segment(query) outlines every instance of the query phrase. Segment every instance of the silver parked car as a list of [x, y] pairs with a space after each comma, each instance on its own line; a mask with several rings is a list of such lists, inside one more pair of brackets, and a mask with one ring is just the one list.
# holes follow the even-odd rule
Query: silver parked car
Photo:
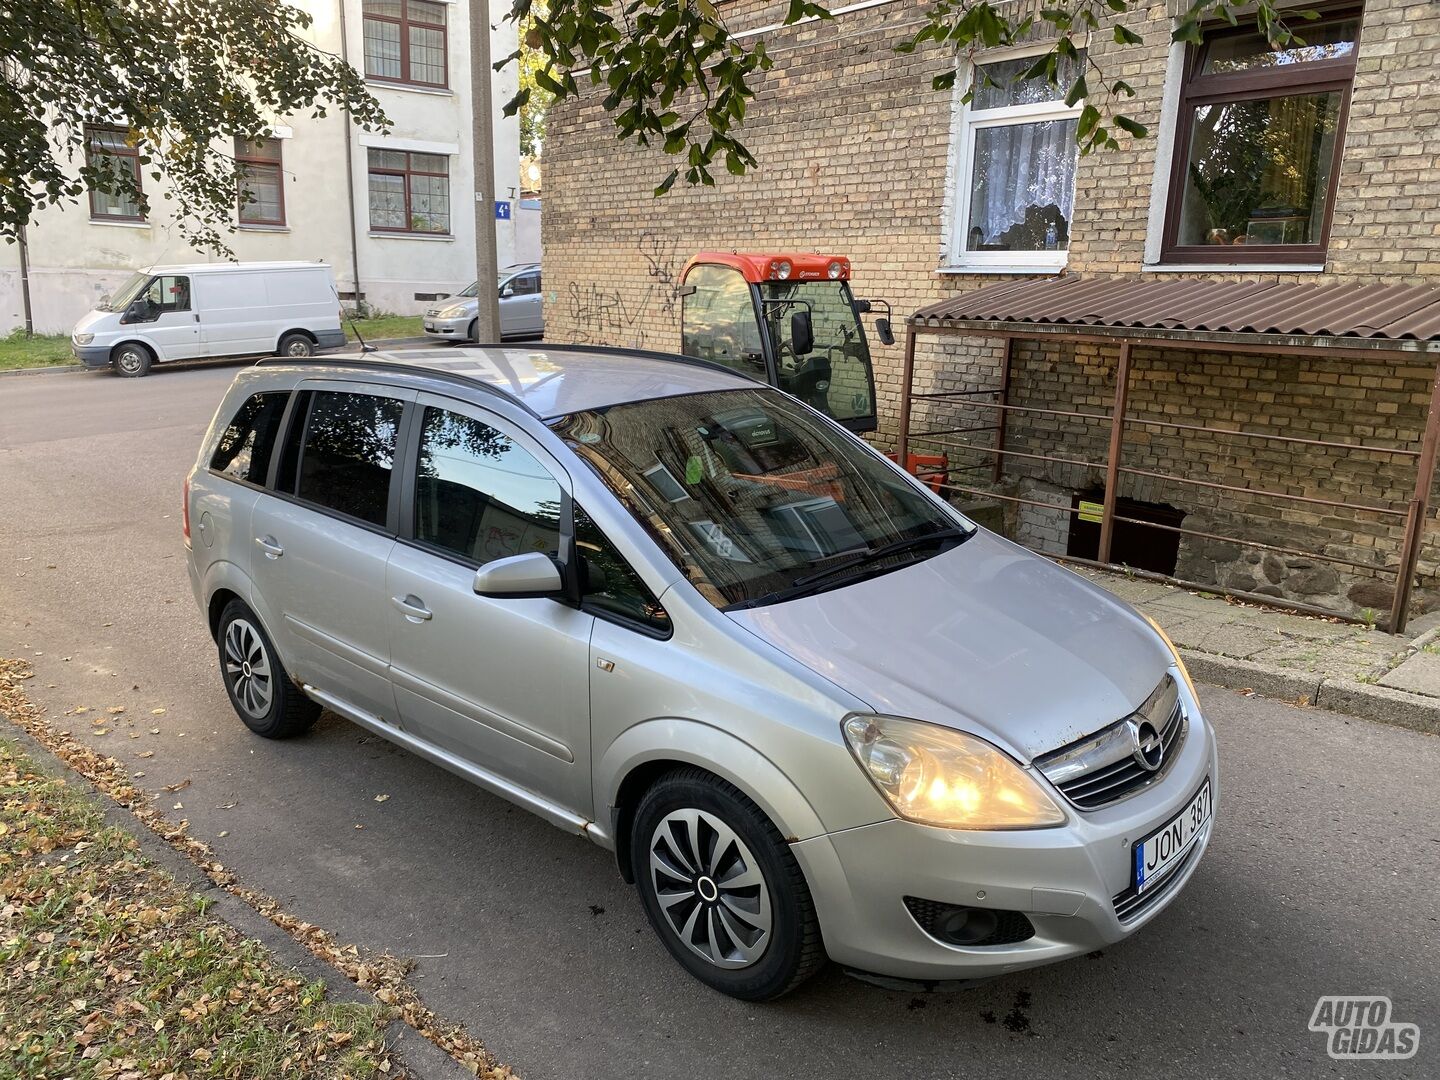
[[[539, 264], [528, 263], [502, 267], [499, 272], [499, 307], [501, 334], [504, 339], [542, 337], [544, 332], [542, 278]], [[474, 282], [458, 294], [438, 301], [424, 312], [421, 325], [426, 336], [460, 342], [474, 342], [476, 338], [477, 300], [478, 282]]]
[[186, 481], [185, 525], [194, 593], [216, 641], [223, 683], [241, 720], [262, 737], [298, 736], [326, 708], [613, 852], [667, 949], [695, 976], [727, 994], [758, 1001], [788, 992], [830, 958], [854, 972], [901, 981], [976, 980], [1080, 955], [1127, 937], [1172, 902], [1195, 871], [1211, 834], [1218, 783], [1216, 743], [1179, 656], [1156, 626], [1084, 579], [981, 529], [839, 425], [794, 398], [702, 361], [617, 350], [552, 348], [421, 350], [367, 360], [265, 361], [235, 377]]

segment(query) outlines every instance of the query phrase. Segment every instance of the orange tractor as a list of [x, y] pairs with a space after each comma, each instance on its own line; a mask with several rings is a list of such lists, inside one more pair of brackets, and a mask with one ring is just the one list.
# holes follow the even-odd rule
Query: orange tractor
[[849, 286], [850, 264], [844, 257], [792, 253], [758, 254], [700, 252], [686, 264], [681, 277], [682, 316], [682, 352], [736, 369], [784, 390], [856, 432], [875, 431], [876, 415], [872, 360], [860, 316], [883, 307], [884, 317], [875, 319], [875, 334], [884, 345], [894, 343], [887, 302], [854, 299]]

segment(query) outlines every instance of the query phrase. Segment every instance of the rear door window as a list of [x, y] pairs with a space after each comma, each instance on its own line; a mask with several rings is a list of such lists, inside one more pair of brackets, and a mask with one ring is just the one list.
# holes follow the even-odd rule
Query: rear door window
[[249, 398], [237, 412], [218, 442], [210, 463], [211, 470], [239, 481], [260, 486], [266, 485], [277, 434], [290, 396], [289, 391], [259, 393]]
[[424, 409], [414, 499], [414, 539], [480, 565], [501, 558], [532, 551], [558, 555], [562, 489], [557, 479], [532, 455], [503, 433], [476, 419], [432, 406]]
[[386, 525], [389, 494], [398, 430], [404, 407], [403, 401], [381, 395], [328, 391], [314, 391], [301, 445], [296, 495], [302, 499], [379, 527]]

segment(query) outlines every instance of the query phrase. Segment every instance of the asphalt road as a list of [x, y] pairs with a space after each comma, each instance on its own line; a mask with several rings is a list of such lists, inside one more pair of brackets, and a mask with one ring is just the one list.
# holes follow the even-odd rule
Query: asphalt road
[[[181, 479], [234, 367], [164, 371], [138, 381], [88, 373], [0, 379], [0, 654], [33, 660], [32, 693], [60, 725], [129, 762], [172, 816], [185, 819], [244, 880], [346, 940], [416, 958], [415, 982], [438, 1013], [466, 1025], [526, 1078], [935, 1077], [1436, 1077], [1440, 1062], [1440, 739], [1214, 690], [1203, 695], [1222, 741], [1223, 787], [1216, 838], [1184, 897], [1135, 938], [1088, 958], [999, 980], [964, 993], [921, 996], [868, 988], [831, 969], [801, 992], [768, 1007], [722, 999], [682, 974], [650, 932], [638, 902], [604, 853], [329, 715], [304, 740], [275, 744], [250, 736], [231, 712], [216, 670], [214, 650], [190, 597], [179, 530]], [[1306, 1024], [1320, 994], [1388, 993], [1397, 1018], [1421, 1025], [1420, 1055], [1408, 1062], [1334, 1063]]]

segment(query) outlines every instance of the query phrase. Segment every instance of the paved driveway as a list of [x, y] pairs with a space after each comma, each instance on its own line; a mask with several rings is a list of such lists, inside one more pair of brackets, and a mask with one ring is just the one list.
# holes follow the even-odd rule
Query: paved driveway
[[[683, 975], [650, 932], [638, 903], [605, 854], [328, 715], [306, 739], [281, 745], [250, 737], [231, 713], [186, 579], [179, 527], [181, 478], [234, 368], [161, 371], [141, 381], [75, 373], [0, 381], [0, 654], [33, 659], [32, 694], [77, 735], [110, 706], [124, 706], [92, 741], [124, 761], [244, 879], [345, 940], [418, 958], [413, 979], [433, 1008], [475, 1032], [526, 1078], [976, 1077], [1435, 1077], [1440, 1065], [1440, 739], [1212, 690], [1204, 697], [1221, 735], [1224, 772], [1218, 830], [1209, 854], [1183, 898], [1135, 939], [1089, 958], [1000, 980], [966, 993], [923, 996], [870, 989], [832, 970], [783, 1003], [754, 1007], [718, 997]], [[1389, 993], [1399, 1019], [1421, 1024], [1421, 1055], [1411, 1062], [1336, 1065], [1305, 1026], [1319, 994]], [[159, 789], [190, 780], [176, 795]]]

